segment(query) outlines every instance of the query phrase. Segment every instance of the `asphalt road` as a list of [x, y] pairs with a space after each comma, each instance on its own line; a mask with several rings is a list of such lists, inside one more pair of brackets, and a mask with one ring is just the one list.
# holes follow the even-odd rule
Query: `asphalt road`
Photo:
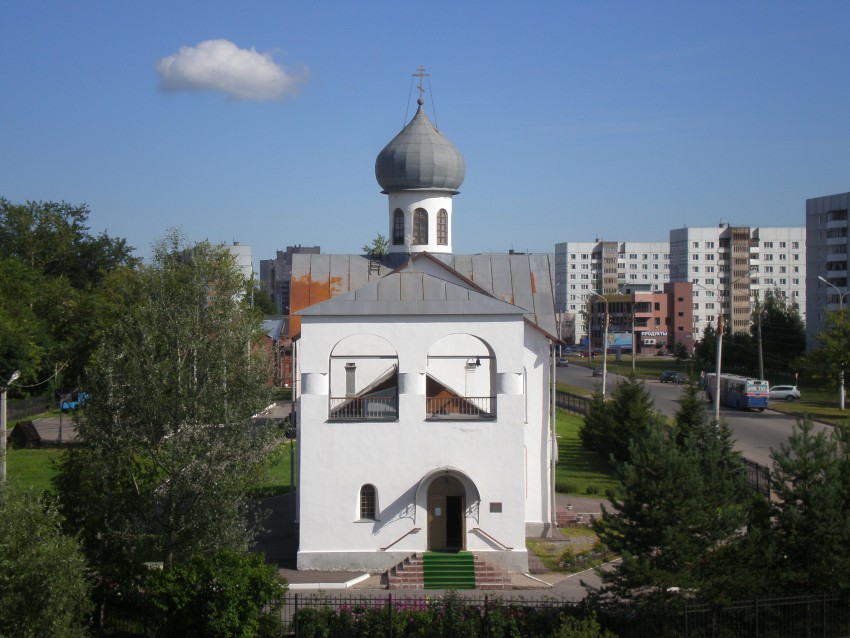
[[[746, 458], [762, 465], [772, 466], [771, 451], [787, 441], [797, 418], [767, 409], [763, 412], [739, 411], [721, 406], [721, 419], [729, 425], [735, 437], [736, 446]], [[671, 383], [662, 383], [657, 380], [646, 380], [645, 385], [653, 398], [656, 409], [668, 416], [673, 416], [678, 407], [678, 401], [682, 388]], [[601, 386], [601, 378], [592, 376], [591, 369], [576, 365], [571, 365], [565, 368], [557, 368], [558, 379], [577, 387], [592, 390]], [[610, 395], [621, 377], [609, 372], [606, 381], [606, 394]], [[706, 408], [709, 418], [713, 418], [713, 404], [706, 403]], [[816, 430], [831, 429], [828, 425], [816, 424]]]

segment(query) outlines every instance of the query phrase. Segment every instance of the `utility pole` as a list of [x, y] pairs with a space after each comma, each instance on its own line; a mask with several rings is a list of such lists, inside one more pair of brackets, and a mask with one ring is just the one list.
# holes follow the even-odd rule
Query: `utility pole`
[[758, 350], [759, 370], [759, 380], [764, 380], [763, 350], [762, 331], [762, 318], [758, 292], [756, 292], [756, 303], [757, 325]]
[[20, 375], [20, 371], [15, 371], [8, 380], [0, 388], [0, 487], [5, 487], [6, 481], [7, 441], [7, 390]]
[[[841, 322], [844, 323], [844, 300], [846, 295], [850, 294], [850, 290], [843, 293], [841, 291], [838, 287], [827, 280], [823, 276], [818, 276], [818, 279], [834, 289], [838, 295], [839, 299]], [[844, 371], [843, 369], [839, 371], [839, 409], [843, 411], [845, 408], [845, 394]]]

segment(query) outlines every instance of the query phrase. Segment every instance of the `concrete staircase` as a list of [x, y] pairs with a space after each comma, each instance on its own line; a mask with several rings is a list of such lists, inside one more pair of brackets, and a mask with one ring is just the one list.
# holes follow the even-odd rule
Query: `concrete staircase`
[[[415, 553], [386, 572], [388, 589], [466, 589], [499, 590], [510, 589], [510, 577], [503, 568], [488, 564], [480, 556], [464, 553]], [[463, 566], [456, 565], [459, 561]]]

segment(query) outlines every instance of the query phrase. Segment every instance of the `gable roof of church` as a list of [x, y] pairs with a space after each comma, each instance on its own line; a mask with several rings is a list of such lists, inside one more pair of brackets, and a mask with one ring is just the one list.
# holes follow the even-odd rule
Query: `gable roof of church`
[[551, 273], [551, 256], [547, 254], [479, 254], [473, 255], [431, 254], [426, 252], [414, 255], [409, 261], [407, 255], [396, 253], [382, 256], [378, 261], [362, 255], [294, 254], [293, 259], [290, 298], [292, 317], [290, 334], [296, 336], [300, 331], [300, 312], [314, 305], [345, 294], [384, 279], [390, 272], [400, 273], [412, 267], [413, 274], [427, 272], [437, 279], [454, 284], [471, 292], [477, 292], [493, 301], [500, 301], [521, 309], [526, 321], [553, 339], [557, 333]]

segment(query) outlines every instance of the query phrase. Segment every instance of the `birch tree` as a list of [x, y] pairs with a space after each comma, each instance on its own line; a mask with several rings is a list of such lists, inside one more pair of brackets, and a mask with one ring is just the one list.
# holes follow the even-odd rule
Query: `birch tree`
[[144, 561], [161, 560], [166, 568], [193, 556], [230, 549], [245, 550], [253, 535], [248, 522], [246, 489], [273, 446], [272, 433], [252, 424], [251, 416], [267, 405], [269, 369], [262, 351], [252, 347], [260, 334], [260, 317], [251, 310], [244, 296], [246, 284], [227, 249], [204, 242], [190, 246], [174, 231], [155, 246], [151, 263], [142, 267], [130, 283], [139, 302], [127, 307], [106, 336], [92, 361], [86, 386], [92, 396], [77, 425], [81, 445], [71, 450], [57, 480], [67, 517], [81, 537], [92, 562], [107, 576], [131, 569]]

